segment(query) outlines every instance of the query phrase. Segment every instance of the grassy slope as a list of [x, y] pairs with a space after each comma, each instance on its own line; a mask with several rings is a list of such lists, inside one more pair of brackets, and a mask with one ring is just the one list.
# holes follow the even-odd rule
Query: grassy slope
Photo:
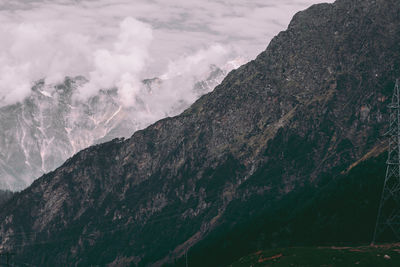
[[[199, 244], [190, 249], [189, 253], [192, 266], [226, 266], [244, 256], [259, 250], [266, 249], [292, 247], [311, 247], [315, 254], [314, 246], [353, 246], [368, 244], [371, 240], [376, 218], [377, 210], [384, 179], [386, 152], [377, 157], [369, 159], [358, 164], [348, 173], [336, 176], [327, 175], [317, 187], [310, 188], [306, 186], [302, 192], [290, 195], [271, 206], [259, 206], [267, 202], [257, 198], [247, 203], [237, 203], [253, 208], [248, 210], [257, 214], [235, 214], [234, 210], [244, 210], [233, 206], [231, 216], [235, 217], [238, 223], [234, 225], [225, 224], [220, 227]], [[329, 254], [329, 250], [319, 250], [323, 259]], [[184, 259], [182, 258], [175, 263], [176, 266], [184, 266]], [[333, 251], [336, 255], [339, 252]]]
[[376, 247], [365, 246], [357, 247], [298, 247], [275, 249], [265, 250], [257, 252], [242, 258], [231, 265], [232, 267], [259, 266], [339, 266], [400, 266], [400, 244], [394, 244]]

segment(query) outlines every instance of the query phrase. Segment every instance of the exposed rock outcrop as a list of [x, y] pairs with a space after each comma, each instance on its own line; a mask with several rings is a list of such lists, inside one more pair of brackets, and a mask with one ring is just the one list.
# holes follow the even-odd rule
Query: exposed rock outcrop
[[184, 254], [186, 249], [219, 230], [222, 224], [226, 228], [252, 217], [258, 210], [253, 210], [254, 198], [261, 202], [263, 211], [278, 205], [288, 195], [308, 186], [317, 190], [319, 182], [326, 174], [340, 174], [382, 143], [380, 138], [386, 130], [387, 108], [396, 76], [399, 72], [400, 52], [400, 2], [396, 0], [340, 0], [335, 3], [316, 5], [295, 15], [287, 30], [280, 33], [256, 59], [230, 73], [214, 91], [202, 97], [181, 115], [159, 121], [126, 140], [118, 139], [83, 150], [70, 159], [61, 167], [37, 180], [27, 189], [15, 196], [0, 212], [0, 248], [16, 251], [18, 259], [42, 266], [104, 264], [118, 265], [133, 264], [141, 265], [170, 263]]

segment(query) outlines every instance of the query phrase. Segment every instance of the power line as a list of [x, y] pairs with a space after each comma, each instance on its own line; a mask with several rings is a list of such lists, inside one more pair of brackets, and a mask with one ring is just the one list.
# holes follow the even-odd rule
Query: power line
[[[155, 223], [160, 222], [177, 217], [183, 215], [182, 212], [195, 207], [199, 204], [195, 204], [191, 206], [182, 206], [182, 208], [178, 210], [173, 210], [169, 212], [163, 213], [159, 216], [153, 214], [150, 216], [157, 216], [157, 218], [146, 220], [142, 222], [135, 221], [129, 222], [119, 226], [111, 225], [107, 227], [104, 226], [96, 228], [96, 232], [101, 231], [101, 233], [114, 232], [120, 229], [126, 228], [131, 225], [136, 223], [138, 224], [143, 223]], [[21, 241], [31, 238], [36, 239], [38, 234], [39, 236], [43, 232], [35, 231], [26, 232], [22, 231], [20, 232], [8, 233], [1, 236], [3, 238], [7, 237], [11, 237], [15, 239], [21, 239]], [[213, 205], [223, 203], [224, 201], [222, 197], [223, 191], [218, 191], [213, 194], [209, 194], [202, 197], [208, 201], [206, 202], [212, 202]], [[97, 220], [96, 223], [110, 223], [117, 224], [127, 219], [126, 217], [119, 220], [110, 219], [104, 220]], [[29, 246], [39, 244], [39, 245], [48, 243], [59, 242], [59, 238], [58, 240], [46, 242], [36, 242], [22, 245], [18, 245], [18, 247]], [[90, 233], [84, 233], [80, 234], [80, 236], [92, 238], [95, 233], [94, 232]], [[143, 194], [140, 192], [132, 192], [124, 195], [126, 198], [130, 196]], [[70, 230], [82, 228], [81, 224], [67, 228], [70, 232]], [[308, 174], [296, 178], [299, 179], [309, 176]], [[226, 184], [218, 188], [222, 189], [226, 187]], [[217, 199], [221, 201], [215, 202], [213, 201]], [[299, 158], [303, 157], [303, 155], [296, 157]], [[332, 157], [334, 155], [330, 155], [328, 158]], [[276, 189], [279, 186], [275, 186]]]
[[381, 241], [385, 238], [391, 238], [395, 237], [395, 239], [400, 240], [400, 88], [399, 81], [397, 78], [394, 90], [391, 104], [389, 104], [390, 114], [389, 130], [387, 134], [389, 138], [389, 146], [387, 162], [386, 175], [384, 182], [383, 189], [379, 206], [375, 229], [373, 234], [372, 245], [377, 241]]
[[[102, 234], [114, 232], [127, 228], [136, 223], [138, 224], [142, 223], [144, 224], [161, 222], [167, 220], [178, 217], [184, 215], [181, 213], [189, 209], [197, 207], [198, 203], [189, 206], [182, 206], [182, 209], [174, 210], [164, 213], [161, 212], [160, 216], [154, 213], [150, 215], [150, 218], [156, 215], [156, 218], [145, 220], [141, 222], [135, 221], [123, 223], [123, 221], [129, 219], [125, 217], [118, 221], [113, 219], [101, 220], [96, 221], [96, 223], [117, 223], [121, 222], [124, 224], [117, 226], [112, 225], [110, 226], [105, 226], [97, 227], [94, 231], [87, 233], [81, 234], [77, 237], [89, 238], [92, 239], [96, 232], [100, 232]], [[213, 205], [217, 205], [222, 204], [221, 207], [223, 207], [224, 202], [223, 191], [218, 191], [214, 194], [204, 195], [203, 197], [207, 202], [212, 202], [212, 204]], [[13, 237], [22, 241], [24, 241], [24, 237], [32, 237], [35, 241], [38, 234], [42, 234], [42, 232], [36, 231], [29, 232], [22, 232], [3, 235], [2, 237]], [[72, 237], [62, 239], [42, 241], [40, 242], [31, 242], [28, 244], [24, 244], [18, 245], [15, 247], [23, 247], [41, 245], [71, 241], [77, 239]], [[125, 198], [136, 195], [140, 195], [144, 193], [141, 192], [132, 192], [124, 195]], [[65, 230], [72, 230], [78, 228], [82, 228], [81, 225], [70, 227]], [[310, 175], [304, 175], [296, 178], [299, 179]], [[226, 188], [226, 183], [218, 189]], [[187, 262], [188, 255], [186, 250], [185, 254]], [[334, 155], [329, 155], [325, 160], [326, 160]], [[216, 202], [213, 202], [213, 200], [220, 200]], [[304, 155], [295, 158], [300, 158], [304, 156]], [[275, 186], [276, 188], [279, 186]], [[199, 195], [196, 197], [200, 197]]]

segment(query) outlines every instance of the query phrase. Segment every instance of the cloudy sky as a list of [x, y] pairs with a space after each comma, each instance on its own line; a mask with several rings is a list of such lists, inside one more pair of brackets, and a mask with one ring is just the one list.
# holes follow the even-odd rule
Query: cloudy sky
[[65, 76], [83, 75], [91, 81], [79, 90], [82, 97], [93, 95], [101, 87], [116, 86], [128, 96], [134, 94], [140, 80], [144, 78], [182, 74], [200, 75], [202, 70], [211, 64], [222, 65], [234, 59], [240, 64], [252, 59], [265, 48], [272, 37], [286, 28], [291, 18], [295, 13], [321, 1], [317, 0], [155, 0], [15, 0], [0, 0], [0, 106], [14, 103], [21, 100], [28, 95], [33, 81], [43, 78], [49, 83], [61, 81]]

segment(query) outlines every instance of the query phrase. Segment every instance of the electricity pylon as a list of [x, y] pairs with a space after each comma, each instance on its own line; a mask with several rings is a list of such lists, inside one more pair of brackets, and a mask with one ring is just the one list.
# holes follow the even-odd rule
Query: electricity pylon
[[400, 240], [400, 96], [399, 81], [397, 78], [394, 90], [391, 104], [389, 104], [390, 114], [390, 121], [389, 130], [386, 135], [389, 137], [389, 143], [386, 173], [380, 204], [379, 206], [377, 219], [372, 242], [373, 245], [377, 241]]

